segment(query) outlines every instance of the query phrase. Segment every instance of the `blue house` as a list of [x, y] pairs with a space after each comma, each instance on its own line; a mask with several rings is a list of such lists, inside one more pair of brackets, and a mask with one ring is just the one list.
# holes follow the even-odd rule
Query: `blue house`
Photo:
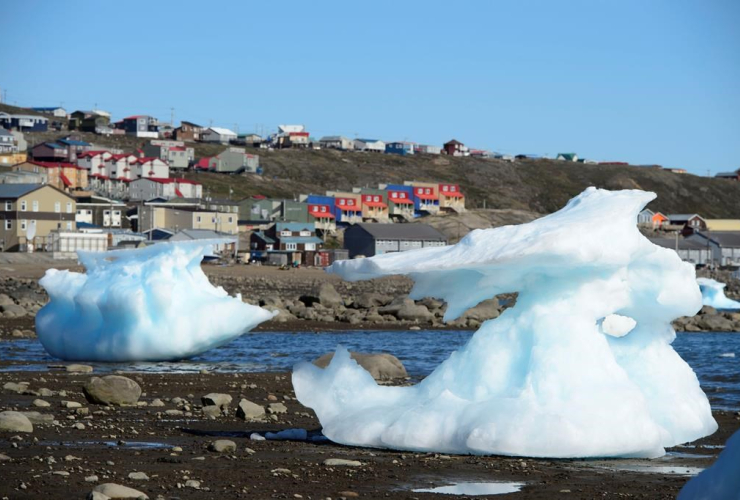
[[44, 132], [48, 130], [48, 118], [40, 116], [32, 115], [8, 114], [10, 113], [0, 112], [0, 127], [10, 130], [16, 130], [26, 132]]
[[399, 141], [401, 142], [391, 142], [386, 144], [385, 149], [385, 154], [414, 155], [414, 144], [410, 142]]
[[407, 193], [406, 198], [412, 200], [414, 204], [415, 215], [419, 216], [420, 204], [420, 200], [414, 195], [414, 186], [402, 185], [388, 184], [385, 188], [386, 191], [391, 192], [403, 192]]
[[340, 215], [335, 202], [335, 198], [331, 196], [319, 195], [314, 195], [312, 194], [307, 196], [306, 202], [309, 206], [314, 205], [330, 206], [330, 213], [336, 218]]

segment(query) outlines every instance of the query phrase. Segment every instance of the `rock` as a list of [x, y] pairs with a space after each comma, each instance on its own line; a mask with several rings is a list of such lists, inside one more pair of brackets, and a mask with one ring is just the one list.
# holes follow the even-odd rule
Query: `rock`
[[0, 294], [0, 306], [5, 306], [14, 304], [14, 302], [8, 295], [4, 294]]
[[204, 406], [202, 410], [203, 413], [206, 418], [214, 418], [222, 417], [223, 413], [220, 407], [213, 405], [215, 406]]
[[3, 389], [14, 392], [19, 393], [19, 394], [23, 392], [31, 385], [27, 382], [22, 382], [18, 383], [12, 382], [8, 382], [3, 385]]
[[269, 295], [260, 300], [259, 305], [263, 307], [268, 306], [272, 306], [278, 308], [284, 308], [285, 304], [279, 296], [275, 295]]
[[21, 413], [34, 425], [47, 424], [51, 424], [54, 420], [54, 416], [51, 414], [43, 414], [39, 412], [35, 411], [25, 411]]
[[128, 478], [132, 480], [149, 480], [149, 478], [147, 474], [143, 472], [132, 472], [128, 474]]
[[339, 497], [350, 498], [356, 498], [360, 496], [357, 492], [356, 492], [348, 490], [344, 491], [340, 491], [338, 494]]
[[220, 453], [232, 453], [236, 451], [236, 443], [230, 440], [216, 440], [209, 445], [209, 450]]
[[360, 461], [332, 458], [323, 461], [323, 465], [328, 466], [341, 466], [358, 467], [363, 465]]
[[[370, 354], [351, 352], [351, 358], [358, 362], [359, 365], [369, 372], [375, 380], [382, 381], [407, 378], [408, 375], [404, 366], [395, 356], [386, 353]], [[320, 357], [313, 362], [317, 367], [324, 368], [329, 364], [333, 357], [334, 353], [330, 353]]]
[[8, 456], [4, 454], [0, 453], [0, 462], [12, 461], [11, 457]]
[[55, 475], [66, 477], [70, 475], [70, 473], [66, 471], [53, 471], [52, 474]]
[[721, 315], [703, 314], [697, 319], [697, 326], [705, 331], [720, 332], [729, 332], [733, 331], [734, 326], [733, 322]]
[[135, 381], [125, 377], [116, 375], [109, 375], [101, 378], [97, 377], [92, 378], [83, 386], [83, 391], [87, 399], [92, 403], [112, 405], [135, 405], [141, 395], [141, 388]]
[[169, 409], [165, 411], [165, 414], [169, 416], [179, 416], [183, 415], [183, 411], [175, 409]]
[[26, 316], [27, 312], [25, 308], [19, 305], [13, 304], [9, 304], [5, 305], [0, 305], [0, 312], [2, 312], [4, 317], [11, 318], [18, 318]]
[[95, 487], [92, 491], [101, 493], [112, 499], [148, 499], [149, 497], [145, 494], [135, 489], [114, 483], [105, 483]]
[[343, 305], [343, 300], [340, 294], [338, 293], [333, 285], [329, 283], [325, 283], [320, 286], [319, 292], [319, 301], [322, 306], [329, 308], [335, 308]]
[[195, 489], [200, 489], [201, 484], [200, 481], [194, 480], [187, 480], [185, 483], [185, 487], [187, 487]]
[[52, 397], [54, 392], [47, 388], [42, 388], [38, 390], [40, 397]]
[[44, 400], [40, 399], [35, 399], [32, 404], [37, 407], [49, 407], [50, 405], [50, 403]]
[[388, 304], [393, 300], [392, 297], [376, 293], [363, 293], [356, 298], [353, 304], [356, 308], [369, 309], [375, 307], [379, 307], [384, 306]]
[[152, 401], [149, 406], [156, 407], [161, 407], [165, 406], [164, 402], [161, 399], [157, 398]]
[[73, 401], [61, 401], [62, 408], [63, 407], [69, 409], [73, 409], [82, 407], [81, 403]]
[[271, 322], [284, 323], [291, 322], [297, 319], [294, 315], [287, 310], [271, 306], [269, 306], [265, 308], [273, 312], [277, 312], [277, 315], [272, 318]]
[[396, 314], [396, 317], [401, 320], [418, 322], [422, 323], [431, 321], [434, 316], [425, 306], [416, 304], [412, 301], [403, 304]]
[[67, 365], [65, 368], [68, 373], [90, 373], [93, 371], [93, 367], [88, 365], [80, 364], [73, 364], [71, 365]]
[[236, 413], [237, 417], [247, 421], [252, 420], [259, 420], [265, 418], [265, 408], [246, 399], [241, 399], [238, 406]]
[[110, 500], [110, 497], [100, 492], [94, 491], [92, 491], [87, 497], [88, 500]]
[[482, 322], [491, 319], [497, 318], [499, 315], [499, 304], [498, 299], [494, 298], [492, 299], [488, 299], [481, 302], [474, 307], [466, 311], [461, 317], [463, 319], [468, 321], [473, 320], [478, 322]]
[[211, 406], [215, 406], [223, 410], [227, 410], [229, 406], [232, 401], [232, 397], [227, 394], [215, 393], [211, 393], [202, 397], [201, 401], [204, 407]]
[[33, 432], [33, 426], [30, 420], [22, 413], [14, 411], [4, 411], [0, 413], [0, 432], [24, 432], [29, 433]]
[[268, 408], [268, 412], [271, 414], [283, 414], [287, 413], [287, 407], [282, 403], [270, 403]]
[[85, 426], [83, 423], [79, 423], [79, 422], [73, 425], [74, 428], [78, 430], [85, 430], [86, 427]]
[[708, 315], [715, 315], [719, 312], [713, 307], [704, 304], [698, 313], [700, 315], [710, 314]]
[[97, 475], [92, 475], [90, 476], [86, 476], [84, 479], [85, 482], [97, 482], [99, 479]]

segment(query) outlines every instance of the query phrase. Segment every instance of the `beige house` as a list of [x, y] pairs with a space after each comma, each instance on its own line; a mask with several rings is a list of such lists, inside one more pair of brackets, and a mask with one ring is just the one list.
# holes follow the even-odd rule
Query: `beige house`
[[75, 217], [76, 211], [76, 204], [75, 199], [66, 193], [50, 185], [32, 184], [0, 184], [0, 251], [7, 251], [26, 250], [28, 242], [32, 244], [34, 249], [46, 249], [49, 242], [50, 231], [61, 229], [70, 231], [76, 229]]
[[164, 229], [175, 232], [188, 229], [202, 229], [211, 230], [223, 233], [236, 235], [238, 231], [238, 214], [219, 212], [191, 207], [158, 206], [146, 204], [139, 208], [139, 231], [144, 232], [154, 229]]
[[88, 170], [75, 164], [58, 162], [26, 161], [13, 166], [13, 171], [21, 171], [35, 173], [45, 172], [48, 184], [63, 190], [71, 191], [76, 190], [85, 190], [88, 186]]

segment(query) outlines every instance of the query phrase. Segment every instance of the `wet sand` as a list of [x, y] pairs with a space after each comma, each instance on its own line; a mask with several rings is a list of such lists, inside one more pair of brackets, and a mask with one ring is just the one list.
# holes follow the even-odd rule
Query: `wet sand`
[[[42, 398], [52, 405], [43, 409], [31, 405], [38, 396], [3, 390], [0, 396], [1, 410], [37, 411], [53, 415], [57, 423], [36, 425], [33, 434], [0, 434], [0, 452], [12, 460], [0, 462], [0, 498], [82, 498], [98, 483], [112, 482], [133, 487], [153, 498], [209, 499], [214, 498], [381, 498], [408, 499], [451, 498], [445, 494], [413, 493], [412, 489], [446, 485], [456, 482], [514, 481], [526, 484], [520, 492], [491, 498], [572, 499], [613, 498], [673, 499], [688, 477], [676, 474], [637, 472], [641, 469], [705, 467], [712, 463], [727, 438], [740, 427], [740, 415], [716, 411], [720, 431], [689, 446], [675, 449], [666, 458], [655, 460], [548, 460], [499, 457], [451, 456], [346, 447], [331, 443], [250, 440], [250, 434], [296, 428], [318, 431], [321, 426], [313, 413], [295, 401], [288, 373], [226, 374], [210, 373], [192, 374], [123, 374], [138, 381], [144, 392], [140, 400], [149, 403], [159, 397], [166, 406], [106, 407], [87, 403], [80, 388], [93, 374], [73, 374], [53, 367], [47, 372], [1, 372], [0, 382], [29, 382], [31, 392], [47, 387], [55, 395]], [[263, 406], [279, 400], [288, 410], [265, 423], [250, 423], [235, 417], [236, 406], [242, 397]], [[199, 398], [211, 392], [226, 393], [234, 397], [228, 416], [211, 419], [202, 414]], [[236, 453], [221, 454], [207, 450], [209, 443], [222, 437], [236, 442]], [[328, 457], [361, 461], [360, 467], [322, 465]], [[78, 415], [78, 410], [63, 408], [61, 401], [77, 401], [90, 411], [88, 415]], [[188, 409], [168, 401], [176, 396], [188, 400]], [[149, 480], [128, 479], [130, 472], [145, 472]], [[184, 486], [188, 480], [200, 481], [200, 489]], [[167, 415], [165, 410], [179, 410], [191, 414]], [[86, 477], [97, 475], [97, 482], [85, 482]], [[84, 430], [73, 427], [82, 422]]]

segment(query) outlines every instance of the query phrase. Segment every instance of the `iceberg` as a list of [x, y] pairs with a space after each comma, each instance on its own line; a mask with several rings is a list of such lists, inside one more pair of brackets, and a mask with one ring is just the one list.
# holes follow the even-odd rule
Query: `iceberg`
[[718, 309], [740, 309], [740, 302], [727, 298], [724, 293], [725, 284], [709, 278], [698, 278], [697, 281], [701, 291], [703, 304]]
[[518, 292], [517, 303], [495, 319], [485, 322], [464, 346], [454, 353], [419, 384], [409, 387], [381, 387], [340, 347], [325, 370], [305, 361], [294, 366], [292, 380], [298, 401], [315, 411], [328, 438], [341, 444], [415, 451], [539, 457], [659, 457], [669, 447], [711, 434], [718, 428], [695, 373], [670, 346], [676, 335], [670, 322], [677, 317], [695, 314], [703, 305], [693, 266], [681, 260], [674, 251], [654, 245], [636, 229], [637, 214], [656, 194], [636, 190], [612, 191], [589, 188], [557, 212], [523, 225], [473, 231], [454, 246], [434, 247], [335, 263], [327, 270], [351, 281], [396, 274], [408, 275], [415, 281], [411, 298], [434, 297], [447, 301], [446, 320], [452, 320], [482, 301], [502, 293]]
[[689, 481], [678, 494], [678, 500], [716, 500], [721, 499], [740, 500], [740, 431], [736, 431], [728, 440], [725, 447], [714, 464]]
[[40, 281], [51, 299], [36, 315], [36, 330], [40, 341], [50, 355], [65, 360], [113, 362], [150, 361], [168, 361], [188, 358], [224, 344], [275, 316], [272, 312], [242, 302], [241, 296], [231, 297], [222, 287], [213, 287], [199, 265], [203, 256], [212, 249], [213, 241], [204, 240], [195, 242], [161, 243], [140, 249], [102, 252], [78, 252], [79, 260], [86, 270], [85, 274], [49, 269]]

